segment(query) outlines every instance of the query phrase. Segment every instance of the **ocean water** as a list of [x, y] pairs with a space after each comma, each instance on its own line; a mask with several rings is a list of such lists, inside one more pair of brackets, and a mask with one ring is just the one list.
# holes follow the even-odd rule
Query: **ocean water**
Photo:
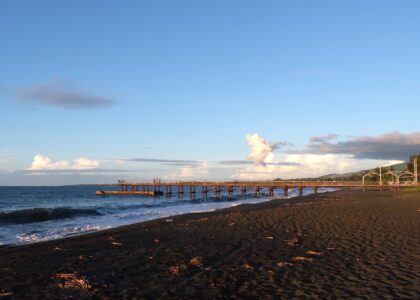
[[[220, 197], [215, 197], [212, 192], [205, 198], [197, 188], [195, 198], [191, 199], [187, 189], [184, 188], [184, 195], [181, 199], [174, 193], [171, 197], [163, 196], [155, 197], [122, 195], [104, 196], [98, 196], [94, 193], [98, 190], [113, 190], [108, 186], [60, 186], [58, 187], [0, 187], [0, 245], [22, 244], [31, 243], [82, 234], [109, 228], [165, 217], [188, 213], [212, 211], [223, 208], [244, 204], [258, 203], [285, 196], [280, 190], [272, 197], [268, 197], [268, 191], [262, 190], [259, 196], [253, 194], [241, 195], [237, 190], [231, 198], [225, 193], [221, 193]], [[297, 191], [289, 190], [289, 197], [297, 197]], [[313, 189], [303, 189], [304, 196], [312, 193]], [[320, 189], [319, 192], [328, 191], [328, 189]]]

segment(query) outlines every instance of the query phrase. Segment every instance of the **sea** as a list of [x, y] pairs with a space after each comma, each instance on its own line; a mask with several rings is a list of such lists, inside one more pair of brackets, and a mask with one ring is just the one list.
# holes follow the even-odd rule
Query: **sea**
[[[0, 246], [32, 243], [83, 234], [116, 227], [160, 218], [164, 218], [182, 214], [213, 211], [242, 204], [250, 204], [263, 202], [278, 198], [288, 198], [297, 197], [298, 190], [290, 190], [287, 197], [280, 190], [272, 196], [268, 196], [268, 191], [262, 190], [258, 196], [251, 192], [241, 196], [239, 191], [235, 191], [232, 197], [222, 192], [219, 197], [213, 196], [211, 192], [207, 197], [203, 197], [199, 189], [196, 190], [195, 197], [191, 198], [188, 189], [184, 189], [184, 196], [179, 198], [175, 192], [170, 196], [151, 197], [147, 196], [117, 195], [98, 196], [94, 193], [98, 190], [113, 190], [108, 186], [81, 186], [15, 187], [0, 187]], [[313, 193], [313, 189], [304, 189], [302, 194], [307, 195]], [[318, 189], [318, 192], [324, 192], [332, 189]]]

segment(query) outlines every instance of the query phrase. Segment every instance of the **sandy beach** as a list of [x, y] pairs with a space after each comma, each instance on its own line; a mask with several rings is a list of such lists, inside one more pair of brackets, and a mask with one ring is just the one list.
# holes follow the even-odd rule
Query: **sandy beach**
[[29, 245], [0, 248], [0, 299], [92, 298], [105, 299], [170, 299], [183, 298], [192, 299], [257, 298], [261, 299], [306, 298], [415, 299], [419, 297], [420, 259], [420, 193], [411, 192], [332, 192], [295, 199], [290, 204], [283, 200], [275, 200], [265, 203], [240, 206], [209, 213], [191, 214], [147, 222], [65, 239]]

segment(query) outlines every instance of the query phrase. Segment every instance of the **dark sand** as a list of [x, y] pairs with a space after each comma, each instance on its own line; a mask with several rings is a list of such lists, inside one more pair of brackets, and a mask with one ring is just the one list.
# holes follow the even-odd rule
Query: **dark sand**
[[277, 299], [282, 298], [304, 298], [419, 299], [420, 257], [420, 193], [365, 192], [336, 192], [307, 197], [287, 207], [282, 206], [283, 199], [255, 205], [247, 205], [211, 213], [185, 215], [165, 220], [153, 221], [67, 239], [23, 246], [0, 249], [0, 298], [33, 299], [59, 298], [158, 299], [188, 298], [192, 299], [241, 298]]

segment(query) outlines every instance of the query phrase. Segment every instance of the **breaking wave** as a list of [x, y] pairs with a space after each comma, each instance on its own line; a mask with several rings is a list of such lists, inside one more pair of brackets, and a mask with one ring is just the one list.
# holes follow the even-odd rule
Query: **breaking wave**
[[0, 224], [20, 224], [41, 222], [51, 220], [59, 219], [72, 218], [86, 216], [99, 216], [102, 214], [97, 211], [93, 209], [77, 209], [62, 207], [49, 209], [43, 208], [26, 209], [7, 212], [0, 212]]

